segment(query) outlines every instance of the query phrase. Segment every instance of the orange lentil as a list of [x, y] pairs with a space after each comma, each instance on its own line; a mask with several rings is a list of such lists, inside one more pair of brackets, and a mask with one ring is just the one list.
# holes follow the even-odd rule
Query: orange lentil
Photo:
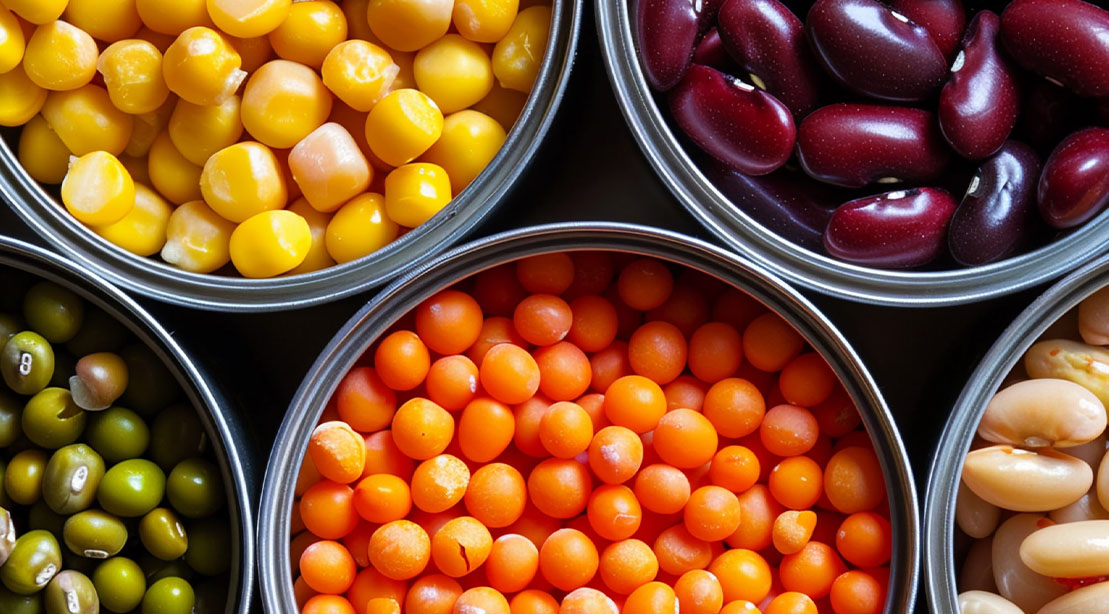
[[520, 301], [513, 313], [513, 323], [518, 334], [529, 343], [539, 346], [551, 345], [565, 338], [568, 334], [572, 324], [573, 315], [570, 305], [560, 297], [550, 294], [533, 294]]
[[720, 610], [719, 614], [761, 614], [761, 612], [755, 603], [745, 600], [737, 600], [728, 603]]
[[387, 578], [371, 566], [360, 570], [355, 578], [346, 595], [351, 604], [359, 612], [366, 612], [368, 603], [373, 599], [381, 598], [390, 599], [399, 603], [404, 603], [408, 588], [405, 582]]
[[762, 484], [756, 484], [737, 497], [740, 507], [740, 514], [742, 522], [735, 532], [725, 540], [732, 547], [757, 551], [761, 551], [769, 547], [772, 542], [772, 529], [774, 521], [784, 509], [772, 496], [768, 487]]
[[312, 589], [320, 593], [329, 594], [340, 594], [346, 592], [353, 582], [356, 574], [356, 566], [349, 552], [339, 542], [324, 540], [308, 545], [299, 558], [299, 568], [301, 576]]
[[511, 614], [558, 614], [559, 606], [558, 601], [547, 592], [539, 590], [528, 589], [514, 595], [511, 601], [510, 606]]
[[578, 251], [570, 254], [574, 267], [574, 279], [570, 286], [561, 294], [574, 298], [586, 295], [594, 295], [599, 294], [608, 288], [615, 274], [614, 264], [611, 256], [608, 252], [596, 251]]
[[670, 411], [663, 416], [654, 430], [653, 444], [656, 452], [665, 463], [684, 469], [699, 467], [712, 460], [718, 446], [718, 435], [711, 422], [700, 413], [691, 409], [680, 408]]
[[679, 611], [685, 614], [717, 614], [723, 605], [723, 591], [719, 580], [711, 573], [705, 570], [691, 570], [681, 575], [673, 587], [679, 602]]
[[572, 315], [571, 327], [568, 332], [567, 339], [585, 352], [597, 352], [607, 347], [615, 340], [618, 330], [618, 316], [615, 308], [610, 301], [600, 296], [592, 295], [585, 295], [574, 299], [570, 304]]
[[397, 405], [396, 393], [384, 383], [372, 367], [355, 367], [345, 375], [336, 389], [335, 398], [339, 417], [357, 431], [369, 432], [377, 431], [389, 425]]
[[741, 510], [736, 494], [723, 488], [711, 485], [698, 488], [692, 492], [683, 512], [685, 526], [693, 536], [704, 541], [720, 541], [733, 534], [739, 526]]
[[788, 402], [805, 407], [813, 407], [827, 400], [835, 390], [837, 385], [836, 377], [827, 363], [820, 355], [814, 352], [809, 352], [796, 357], [783, 368], [779, 378], [779, 389]]
[[588, 583], [596, 573], [599, 565], [599, 555], [593, 542], [582, 532], [572, 529], [560, 529], [549, 536], [540, 549], [539, 558], [539, 568], [544, 578], [557, 588], [566, 591], [571, 591]]
[[742, 334], [744, 355], [753, 366], [761, 370], [771, 372], [781, 371], [791, 361], [803, 351], [804, 341], [800, 334], [780, 316], [774, 313], [765, 313], [755, 318], [745, 329]]
[[674, 589], [665, 583], [656, 581], [642, 585], [630, 594], [625, 602], [624, 611], [629, 613], [644, 614], [678, 614], [677, 599]]
[[588, 587], [582, 587], [572, 591], [564, 597], [559, 609], [559, 614], [619, 614], [620, 609], [612, 599], [600, 590]]
[[617, 594], [628, 595], [640, 586], [654, 580], [659, 568], [657, 559], [650, 546], [637, 539], [627, 539], [609, 544], [600, 555], [599, 571], [603, 584]]
[[619, 426], [607, 426], [594, 435], [588, 449], [588, 458], [590, 467], [599, 480], [607, 484], [621, 484], [631, 479], [638, 472], [643, 461], [643, 447], [642, 442], [635, 432], [627, 428]]
[[643, 514], [641, 507], [632, 490], [622, 485], [606, 485], [597, 488], [590, 496], [587, 505], [587, 516], [590, 527], [603, 538], [614, 541], [623, 540], [635, 535], [641, 525]]
[[540, 374], [539, 390], [554, 401], [569, 401], [577, 398], [588, 390], [592, 379], [592, 370], [588, 356], [573, 343], [563, 341], [538, 349], [534, 355]]
[[477, 301], [470, 295], [457, 290], [450, 289], [439, 292], [424, 301], [417, 307], [415, 323], [417, 333], [431, 351], [446, 355], [461, 353], [477, 341], [483, 324], [483, 314]]
[[515, 267], [510, 264], [504, 264], [478, 273], [474, 278], [472, 293], [485, 315], [502, 316], [511, 315], [516, 305], [527, 296], [527, 292], [517, 279]]
[[408, 483], [399, 477], [387, 474], [375, 474], [362, 479], [354, 489], [353, 502], [359, 516], [369, 522], [381, 524], [401, 519], [408, 515], [412, 505], [411, 493]]
[[457, 411], [462, 409], [477, 396], [479, 372], [474, 362], [462, 355], [450, 355], [438, 359], [431, 365], [425, 381], [426, 392], [431, 401], [450, 411]]
[[365, 447], [363, 437], [354, 431], [347, 423], [340, 421], [329, 421], [316, 426], [309, 440], [308, 452], [315, 467], [324, 478], [344, 484], [352, 482], [362, 474], [365, 461]]
[[548, 455], [539, 437], [539, 426], [543, 416], [551, 404], [550, 400], [540, 394], [538, 394], [518, 405], [514, 410], [515, 418], [515, 428], [513, 436], [513, 442], [517, 449], [530, 457], [544, 458]]
[[471, 515], [490, 528], [504, 528], [516, 522], [524, 513], [527, 500], [527, 487], [522, 475], [515, 467], [502, 463], [492, 463], [478, 468], [471, 476], [464, 498], [465, 507]]
[[632, 334], [628, 342], [628, 352], [629, 364], [634, 372], [648, 378], [661, 385], [671, 382], [679, 376], [686, 365], [688, 353], [687, 343], [681, 332], [676, 326], [662, 321], [644, 323]]
[[746, 491], [758, 481], [760, 473], [760, 463], [756, 455], [748, 448], [738, 445], [722, 447], [713, 457], [709, 470], [709, 479], [712, 484], [720, 486], [738, 494]]
[[646, 317], [647, 321], [662, 321], [674, 325], [686, 337], [692, 335], [694, 331], [708, 320], [709, 310], [708, 301], [699, 290], [688, 285], [677, 283], [665, 303], [647, 312]]
[[772, 532], [772, 539], [775, 549], [783, 555], [793, 554], [801, 550], [808, 542], [812, 536], [817, 523], [817, 515], [810, 510], [797, 511], [793, 510], [788, 510], [778, 515], [774, 522]]
[[880, 465], [872, 449], [862, 447], [852, 446], [835, 453], [824, 468], [824, 489], [830, 502], [838, 511], [849, 514], [876, 508], [885, 496], [884, 483]]
[[664, 263], [650, 258], [640, 258], [624, 266], [620, 272], [617, 281], [617, 290], [622, 301], [631, 308], [641, 311], [647, 311], [662, 306], [670, 296], [674, 286], [673, 275]]
[[394, 415], [391, 430], [393, 439], [400, 451], [412, 459], [425, 460], [442, 453], [447, 447], [454, 435], [454, 419], [450, 413], [432, 401], [420, 397], [416, 397], [404, 402]]
[[352, 531], [343, 537], [341, 541], [351, 554], [359, 568], [363, 568], [369, 566], [368, 551], [368, 545], [374, 531], [378, 527], [375, 524], [363, 521], [359, 523]]
[[618, 379], [632, 374], [627, 354], [627, 342], [616, 340], [606, 348], [590, 356], [591, 378], [590, 388], [596, 392], [603, 393]]
[[422, 383], [430, 368], [430, 356], [427, 347], [417, 334], [411, 331], [401, 330], [392, 333], [380, 342], [374, 354], [374, 364], [379, 376], [390, 388], [401, 391], [412, 390]]
[[486, 319], [483, 323], [477, 340], [466, 352], [466, 357], [476, 364], [480, 365], [485, 355], [493, 346], [503, 343], [507, 343], [521, 347], [527, 347], [527, 343], [516, 331], [511, 319], [501, 316], [495, 316]]
[[301, 610], [301, 614], [355, 614], [354, 607], [343, 597], [338, 595], [320, 594], [309, 598]]
[[676, 576], [695, 569], [703, 569], [709, 566], [713, 559], [712, 548], [709, 543], [696, 538], [688, 530], [684, 525], [679, 524], [663, 531], [654, 541], [653, 548], [662, 571]]
[[415, 462], [409, 457], [403, 454], [397, 446], [390, 430], [374, 433], [365, 437], [366, 461], [362, 476], [384, 473], [395, 475], [406, 480], [410, 478], [415, 468]]
[[819, 426], [811, 412], [805, 408], [792, 405], [777, 405], [766, 412], [759, 429], [760, 438], [768, 451], [773, 454], [784, 457], [805, 454], [814, 446], [819, 435]]
[[782, 460], [771, 471], [768, 482], [768, 486], [773, 497], [785, 507], [796, 510], [807, 509], [813, 506], [819, 499], [823, 491], [823, 481], [821, 467], [813, 460], [805, 456], [793, 456]]
[[635, 480], [634, 491], [637, 497], [645, 508], [653, 512], [661, 514], [670, 514], [679, 512], [684, 508], [689, 499], [691, 492], [691, 487], [688, 479], [684, 473], [674, 467], [663, 464], [653, 464], [643, 468], [637, 475]]
[[529, 292], [537, 294], [560, 294], [568, 289], [573, 282], [575, 274], [574, 262], [568, 254], [559, 252], [522, 258], [516, 262], [516, 276], [522, 286]]
[[836, 548], [847, 561], [858, 567], [876, 567], [888, 563], [891, 556], [891, 527], [889, 521], [874, 512], [858, 512], [850, 515], [840, 524], [835, 537]]
[[743, 349], [740, 333], [731, 325], [720, 322], [711, 322], [702, 325], [694, 331], [689, 341], [689, 369], [698, 379], [711, 384], [734, 375], [743, 361]]
[[884, 592], [879, 581], [863, 571], [852, 570], [839, 575], [833, 582], [829, 595], [832, 608], [835, 614], [879, 614], [884, 606]]
[[516, 404], [521, 403], [532, 397], [539, 388], [540, 372], [534, 357], [525, 349], [508, 343], [502, 343], [492, 347], [487, 351], [480, 364], [480, 382], [485, 391], [497, 400], [507, 404]]
[[855, 430], [861, 422], [861, 418], [856, 407], [842, 387], [838, 387], [827, 400], [812, 408], [812, 413], [816, 417], [821, 433], [832, 438], [839, 438]]
[[492, 547], [492, 538], [487, 527], [477, 519], [467, 516], [450, 519], [431, 539], [431, 557], [437, 568], [446, 575], [453, 577], [461, 577], [482, 566], [488, 557]]
[[769, 566], [763, 557], [754, 551], [738, 548], [721, 553], [707, 568], [720, 582], [725, 602], [740, 600], [759, 602], [770, 592], [772, 575]]
[[299, 504], [300, 516], [306, 528], [316, 536], [326, 539], [339, 539], [354, 530], [358, 523], [359, 517], [356, 511], [352, 489], [347, 485], [325, 480], [314, 485], [305, 492]]
[[657, 383], [640, 375], [628, 375], [615, 380], [605, 391], [604, 409], [606, 417], [615, 425], [626, 427], [635, 432], [641, 434], [654, 429], [666, 412], [666, 401], [664, 393]]
[[501, 455], [512, 442], [516, 426], [516, 419], [511, 409], [498, 401], [485, 397], [480, 397], [468, 403], [460, 416], [457, 434], [457, 438], [462, 454], [471, 461], [482, 463], [491, 461]]
[[524, 536], [516, 534], [506, 534], [499, 537], [494, 541], [488, 558], [485, 565], [485, 574], [490, 586], [505, 594], [518, 592], [529, 585], [538, 571], [539, 553], [537, 546]]
[[663, 387], [664, 395], [667, 400], [667, 410], [686, 408], [701, 411], [703, 406], [705, 395], [707, 391], [707, 386], [695, 377], [687, 375], [682, 375]]
[[713, 425], [719, 434], [725, 437], [735, 438], [742, 437], [756, 431], [764, 416], [766, 407], [762, 393], [749, 381], [738, 378], [726, 378], [713, 384], [706, 393], [702, 411], [704, 415]]
[[796, 592], [783, 592], [773, 598], [764, 611], [764, 614], [818, 614], [818, 608], [812, 599], [808, 596], [802, 593]]
[[829, 594], [834, 579], [846, 570], [846, 566], [832, 548], [826, 544], [811, 540], [799, 552], [784, 556], [778, 569], [783, 588], [788, 591], [801, 592], [816, 600]]
[[367, 602], [365, 610], [374, 614], [400, 614], [401, 611], [398, 602], [389, 598], [373, 598]]
[[441, 454], [425, 461], [416, 468], [411, 481], [411, 492], [413, 504], [421, 510], [431, 513], [437, 513], [447, 510], [462, 500], [471, 477], [470, 472], [466, 464], [455, 456], [448, 454]]
[[511, 614], [507, 599], [499, 592], [489, 587], [474, 587], [463, 592], [454, 603], [452, 614]]
[[539, 435], [540, 441], [548, 453], [557, 458], [570, 459], [587, 450], [594, 435], [592, 421], [588, 414], [576, 403], [562, 401], [552, 404], [542, 416], [539, 426]]
[[371, 538], [368, 550], [371, 563], [382, 575], [395, 580], [406, 580], [420, 574], [426, 566], [430, 558], [431, 543], [427, 533], [422, 527], [408, 520], [398, 520], [383, 525], [376, 530]]
[[575, 517], [585, 510], [589, 496], [592, 490], [592, 480], [587, 468], [575, 460], [550, 458], [539, 463], [532, 471], [527, 480], [527, 486], [530, 499], [541, 512], [555, 518], [565, 519]]
[[594, 427], [594, 431], [597, 432], [610, 425], [604, 413], [603, 407], [604, 395], [599, 393], [587, 393], [577, 399], [576, 403], [584, 409], [589, 415]]

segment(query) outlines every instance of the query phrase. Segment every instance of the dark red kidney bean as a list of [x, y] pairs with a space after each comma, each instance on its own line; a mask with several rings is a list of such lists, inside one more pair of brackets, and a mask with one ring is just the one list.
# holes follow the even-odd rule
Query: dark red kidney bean
[[1001, 19], [1001, 37], [1007, 50], [1019, 64], [1032, 71], [1059, 83], [1081, 96], [1092, 97], [1109, 97], [1109, 11], [1080, 0], [1014, 0], [1003, 11]]
[[1033, 149], [1026, 144], [1011, 140], [1006, 142], [996, 154], [984, 161], [971, 181], [967, 191], [951, 219], [948, 232], [948, 246], [954, 259], [963, 265], [974, 266], [994, 262], [1015, 254], [1027, 244], [1039, 222], [1036, 212], [1036, 190], [1041, 168], [1040, 159]]
[[951, 77], [941, 91], [938, 108], [939, 125], [947, 141], [958, 154], [970, 159], [982, 159], [996, 152], [1008, 137], [1016, 123], [1019, 112], [1019, 74], [1002, 53], [998, 37], [1000, 18], [991, 11], [980, 11], [972, 20], [963, 43], [963, 48], [952, 67]]
[[817, 0], [808, 13], [806, 28], [808, 38], [820, 63], [836, 79], [855, 92], [879, 99], [902, 102], [923, 100], [931, 95], [943, 84], [948, 68], [945, 56], [924, 27], [893, 11], [876, 0]]
[[948, 224], [956, 207], [954, 199], [944, 190], [933, 188], [913, 188], [864, 197], [844, 203], [833, 213], [824, 237], [824, 247], [831, 256], [850, 262], [880, 268], [908, 268], [922, 266], [934, 260], [943, 253]]
[[943, 174], [950, 160], [950, 151], [938, 129], [934, 114], [923, 110], [903, 107], [839, 103], [817, 109], [802, 121], [797, 132], [797, 154], [803, 170], [815, 179], [844, 187], [861, 187], [872, 183], [931, 182]]
[[637, 0], [637, 33], [640, 57], [648, 84], [657, 91], [666, 91], [677, 85], [684, 75], [690, 64], [699, 32], [698, 0]]
[[960, 0], [889, 0], [888, 4], [896, 12], [906, 17], [925, 28], [946, 58], [953, 58], [963, 36], [966, 23], [966, 12]]
[[782, 166], [790, 157], [796, 137], [796, 128], [788, 109], [770, 94], [712, 68], [695, 64], [690, 67], [682, 81], [669, 94], [670, 109], [677, 123], [688, 136], [705, 151], [738, 171], [753, 175], [766, 174]]
[[692, 59], [693, 63], [708, 66], [729, 74], [734, 74], [738, 68], [725, 49], [717, 29], [712, 27], [696, 46]]
[[1038, 198], [1040, 212], [1049, 225], [1055, 228], [1069, 228], [1084, 223], [1105, 208], [1109, 201], [1109, 129], [1094, 127], [1078, 132], [1064, 139], [1051, 154], [1045, 164], [1038, 186]]
[[751, 79], [779, 99], [798, 117], [802, 117], [819, 104], [825, 79], [805, 38], [803, 22], [778, 0], [727, 0], [721, 8], [717, 18], [719, 32], [726, 49], [741, 69], [752, 75]]

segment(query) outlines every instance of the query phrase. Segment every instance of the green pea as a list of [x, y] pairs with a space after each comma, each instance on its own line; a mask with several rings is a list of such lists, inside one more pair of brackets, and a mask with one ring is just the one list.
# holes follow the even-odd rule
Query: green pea
[[190, 584], [182, 578], [168, 577], [157, 581], [150, 586], [143, 597], [141, 610], [142, 614], [191, 614], [195, 603], [195, 594]]
[[129, 375], [130, 384], [119, 400], [119, 404], [132, 409], [143, 415], [150, 415], [166, 407], [178, 397], [180, 388], [176, 380], [158, 356], [147, 346], [140, 344], [133, 344], [123, 348], [119, 353], [126, 365]]
[[74, 442], [82, 435], [86, 421], [86, 412], [76, 405], [69, 391], [65, 389], [52, 387], [43, 390], [30, 399], [24, 408], [22, 418], [22, 429], [29, 439], [38, 446], [49, 449], [56, 449]]
[[189, 547], [185, 555], [185, 560], [192, 569], [201, 575], [214, 576], [226, 572], [230, 566], [229, 545], [231, 541], [230, 530], [226, 520], [210, 519], [193, 523], [188, 527]]
[[16, 534], [15, 527], [10, 512], [6, 509], [0, 507], [0, 567], [9, 557], [16, 541]]
[[43, 500], [58, 514], [69, 515], [90, 507], [95, 499], [99, 484], [105, 473], [105, 464], [100, 455], [87, 445], [78, 443], [66, 446], [59, 449], [52, 455], [47, 465], [43, 481]]
[[25, 595], [40, 591], [54, 576], [61, 568], [61, 553], [57, 540], [48, 531], [34, 530], [22, 535], [18, 538], [9, 558], [0, 569], [0, 581], [12, 592]]
[[44, 592], [44, 603], [47, 614], [98, 614], [100, 602], [92, 581], [82, 573], [72, 570], [64, 570], [56, 575], [47, 586]]
[[0, 351], [9, 339], [17, 333], [27, 329], [26, 325], [19, 316], [9, 313], [0, 313]]
[[37, 592], [29, 595], [20, 595], [8, 590], [0, 585], [0, 612], [7, 614], [41, 614], [44, 612], [41, 593]]
[[125, 524], [114, 516], [99, 510], [85, 510], [66, 519], [63, 529], [63, 541], [71, 552], [87, 558], [103, 559], [115, 556], [124, 548], [128, 539], [128, 530]]
[[202, 518], [212, 515], [224, 505], [224, 495], [222, 481], [218, 468], [210, 462], [201, 458], [191, 458], [180, 462], [171, 471], [167, 481], [167, 495], [171, 505], [181, 514], [190, 518]]
[[166, 481], [165, 475], [157, 465], [145, 459], [129, 459], [116, 464], [108, 470], [101, 481], [98, 491], [98, 501], [105, 511], [123, 517], [133, 517], [142, 516], [158, 506], [164, 496]]
[[0, 389], [0, 448], [5, 448], [12, 445], [22, 435], [21, 421], [22, 403], [15, 397]]
[[108, 463], [115, 463], [127, 459], [140, 457], [147, 449], [150, 439], [150, 431], [146, 423], [137, 413], [122, 407], [113, 407], [104, 411], [93, 413], [89, 418], [85, 433], [86, 440]]
[[99, 352], [114, 352], [120, 349], [128, 340], [129, 334], [124, 325], [114, 317], [99, 309], [91, 309], [86, 312], [83, 325], [76, 335], [66, 343], [66, 349], [75, 356], [82, 356]]
[[164, 470], [169, 471], [181, 461], [201, 454], [205, 446], [206, 436], [204, 428], [200, 421], [197, 411], [188, 405], [178, 404], [162, 410], [153, 420], [151, 430], [151, 457]]
[[75, 336], [83, 323], [84, 313], [84, 303], [75, 293], [56, 284], [44, 281], [36, 284], [29, 289], [24, 297], [23, 315], [31, 328], [53, 343], [65, 343]]
[[4, 473], [4, 485], [5, 491], [12, 501], [18, 504], [28, 506], [32, 505], [41, 498], [42, 482], [48, 458], [45, 452], [37, 449], [27, 449], [13, 456], [8, 463]]
[[194, 574], [192, 568], [188, 566], [184, 559], [178, 559], [171, 561], [164, 561], [148, 553], [144, 553], [139, 560], [140, 566], [144, 571], [147, 584], [152, 584], [164, 578], [171, 577], [176, 577], [191, 580]]
[[100, 597], [101, 605], [110, 612], [121, 613], [129, 612], [137, 607], [141, 602], [147, 586], [146, 579], [141, 568], [133, 560], [122, 557], [115, 557], [102, 562], [92, 574], [92, 581]]
[[7, 385], [15, 394], [26, 395], [33, 395], [44, 389], [50, 383], [55, 367], [55, 358], [53, 348], [43, 336], [31, 331], [23, 331], [10, 338], [0, 353], [0, 374]]
[[28, 513], [27, 526], [31, 529], [48, 531], [57, 538], [61, 538], [65, 519], [53, 511], [44, 501], [40, 499], [30, 509]]
[[139, 532], [142, 543], [151, 554], [160, 559], [168, 561], [177, 559], [184, 555], [188, 548], [188, 539], [184, 526], [173, 512], [166, 508], [156, 508], [143, 517], [139, 524]]

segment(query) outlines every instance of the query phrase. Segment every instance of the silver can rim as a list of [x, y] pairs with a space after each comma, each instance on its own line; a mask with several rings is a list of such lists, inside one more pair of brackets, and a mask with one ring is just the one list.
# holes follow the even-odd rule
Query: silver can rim
[[272, 503], [261, 509], [258, 526], [258, 563], [262, 598], [267, 612], [295, 610], [288, 542], [296, 478], [311, 433], [340, 379], [387, 328], [432, 294], [468, 276], [506, 262], [541, 253], [588, 250], [617, 251], [655, 257], [709, 273], [746, 292], [784, 317], [830, 364], [856, 404], [875, 445], [887, 486], [894, 536], [888, 611], [909, 612], [915, 603], [919, 572], [919, 527], [917, 494], [904, 444], [875, 382], [843, 335], [803, 295], [760, 266], [703, 241], [666, 230], [630, 224], [585, 222], [551, 224], [503, 232], [456, 248], [396, 280], [357, 312], [331, 340], [304, 378], [281, 425], [270, 456], [263, 485], [262, 500]]
[[311, 273], [265, 279], [255, 279], [188, 272], [151, 257], [140, 257], [109, 243], [72, 218], [44, 188], [26, 174], [6, 140], [0, 139], [0, 195], [33, 230], [61, 253], [116, 285], [162, 302], [210, 311], [251, 312], [298, 309], [337, 300], [389, 281], [416, 264], [426, 261], [463, 238], [504, 202], [533, 161], [545, 140], [565, 95], [577, 53], [582, 13], [582, 0], [555, 0], [552, 4], [551, 33], [535, 84], [521, 113], [500, 150], [483, 173], [429, 221], [368, 256]]
[[230, 551], [231, 561], [227, 614], [248, 612], [253, 596], [255, 577], [253, 562], [255, 558], [253, 500], [248, 487], [244, 462], [239, 453], [229, 422], [223, 414], [215, 392], [206, 382], [203, 375], [168, 331], [136, 302], [104, 279], [73, 262], [28, 243], [0, 235], [0, 265], [24, 271], [72, 290], [125, 325], [127, 329], [152, 350], [168, 366], [194, 408], [202, 408], [201, 418], [208, 432], [218, 434], [217, 456], [232, 518]]
[[1020, 291], [1060, 276], [1109, 249], [1109, 209], [1081, 227], [1037, 249], [988, 265], [940, 271], [906, 271], [878, 269], [851, 264], [809, 251], [765, 228], [748, 214], [734, 206], [700, 171], [670, 128], [646, 82], [636, 51], [630, 7], [635, 0], [599, 0], [596, 4], [597, 31], [609, 80], [629, 129], [652, 168], [681, 204], [726, 246], [790, 281], [824, 294], [858, 302], [890, 306], [944, 306], [976, 302]]

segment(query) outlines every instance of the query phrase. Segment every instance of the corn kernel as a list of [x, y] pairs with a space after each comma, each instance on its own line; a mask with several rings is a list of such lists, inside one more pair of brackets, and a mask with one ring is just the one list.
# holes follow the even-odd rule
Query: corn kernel
[[347, 39], [347, 24], [346, 17], [340, 8], [332, 2], [317, 0], [308, 0], [294, 3], [290, 9], [288, 16], [268, 37], [273, 49], [279, 57], [319, 69], [331, 49]]
[[287, 193], [280, 165], [273, 152], [263, 144], [248, 141], [234, 144], [213, 154], [204, 165], [200, 180], [201, 191], [207, 204], [217, 213], [230, 221], [239, 223], [261, 212], [285, 208], [287, 201]]
[[232, 234], [230, 245], [231, 261], [242, 276], [250, 278], [263, 278], [276, 276], [294, 269], [305, 260], [312, 246], [311, 231], [306, 220], [295, 213], [287, 210], [261, 212], [241, 223]]
[[343, 263], [358, 259], [376, 251], [395, 240], [399, 232], [399, 226], [386, 214], [384, 196], [377, 193], [367, 193], [358, 196], [344, 204], [333, 216], [327, 227], [326, 234], [326, 248], [331, 257], [338, 263]]
[[202, 168], [190, 162], [176, 150], [167, 131], [163, 131], [157, 137], [149, 149], [148, 160], [148, 172], [152, 186], [163, 196], [172, 203], [179, 204], [202, 199], [200, 184]]
[[42, 109], [47, 98], [47, 91], [37, 86], [28, 78], [21, 65], [7, 72], [0, 74], [0, 126], [19, 126], [28, 122]]
[[63, 16], [67, 21], [87, 32], [96, 39], [111, 43], [132, 37], [143, 25], [136, 6], [136, 0], [69, 0]]
[[192, 27], [198, 26], [215, 27], [208, 14], [205, 0], [174, 0], [170, 2], [163, 0], [135, 0], [136, 8], [143, 23], [152, 30], [159, 33], [175, 36]]
[[172, 43], [176, 40], [176, 35], [165, 34], [157, 32], [145, 26], [144, 26], [135, 34], [134, 38], [148, 42], [152, 44], [158, 49], [159, 53], [164, 54]]
[[551, 22], [551, 8], [541, 5], [530, 7], [520, 11], [508, 33], [495, 46], [492, 57], [493, 71], [503, 87], [529, 93], [540, 69], [548, 41]]
[[[360, 112], [340, 102], [333, 104], [333, 110], [328, 121], [338, 123], [346, 129], [358, 145], [359, 149], [375, 170], [387, 173], [395, 167], [387, 164], [372, 152], [367, 142], [365, 129], [368, 113]], [[384, 175], [376, 171], [371, 179], [371, 183], [377, 180], [383, 181]]]
[[140, 256], [148, 256], [158, 253], [166, 243], [166, 231], [169, 219], [173, 211], [173, 207], [154, 191], [143, 184], [135, 183], [135, 203], [131, 211], [120, 220], [112, 224], [91, 227], [96, 234], [113, 244], [127, 251]]
[[117, 157], [120, 162], [128, 172], [135, 184], [152, 185], [149, 174], [147, 157], [137, 157], [124, 154]]
[[79, 221], [88, 225], [104, 225], [120, 221], [135, 205], [135, 186], [129, 173], [114, 155], [101, 151], [96, 151], [72, 160], [61, 186], [61, 198], [67, 210]]
[[419, 89], [431, 97], [445, 114], [464, 109], [484, 98], [492, 88], [493, 80], [492, 66], [488, 55], [479, 45], [456, 34], [448, 34], [419, 51], [415, 57], [414, 72]]
[[380, 101], [368, 114], [365, 128], [366, 138], [372, 152], [387, 164], [397, 166], [408, 163], [426, 151], [440, 136], [443, 124], [443, 115], [433, 100], [422, 92], [412, 89], [405, 89], [392, 92]]
[[292, 0], [207, 0], [208, 13], [217, 27], [230, 35], [241, 38], [249, 38], [263, 36], [275, 30], [286, 18], [290, 11]]
[[6, 73], [17, 67], [22, 60], [26, 45], [26, 41], [18, 18], [0, 3], [0, 73]]
[[385, 178], [385, 206], [388, 217], [401, 226], [414, 228], [425, 222], [450, 202], [452, 193], [449, 176], [442, 167], [429, 163], [412, 163], [397, 167]]
[[470, 108], [485, 114], [493, 118], [507, 131], [514, 125], [526, 104], [528, 95], [519, 91], [505, 88], [496, 82], [487, 96]]
[[224, 219], [214, 212], [202, 201], [197, 200], [184, 203], [175, 209], [168, 219], [166, 230], [166, 242], [161, 251], [161, 256], [164, 261], [187, 271], [198, 273], [207, 273], [218, 270], [230, 262], [230, 238], [235, 229], [235, 224]]
[[169, 89], [183, 99], [199, 105], [211, 105], [218, 104], [234, 93], [247, 75], [241, 68], [241, 58], [232, 46], [217, 32], [209, 28], [199, 26], [190, 28], [181, 33], [166, 51], [163, 62], [164, 79]]
[[381, 41], [372, 31], [369, 26], [367, 16], [367, 9], [369, 0], [346, 0], [341, 3], [341, 7], [347, 20], [348, 28], [348, 39], [354, 39], [367, 41], [379, 46], [384, 45]]
[[132, 135], [124, 151], [127, 156], [146, 157], [155, 139], [167, 126], [171, 115], [178, 101], [177, 97], [171, 95], [154, 111], [133, 116], [133, 124]]
[[447, 33], [450, 25], [453, 0], [370, 0], [367, 5], [367, 19], [372, 32], [390, 48], [400, 51], [415, 51], [435, 41]]
[[53, 131], [41, 115], [35, 115], [22, 129], [18, 146], [18, 160], [30, 177], [37, 181], [47, 184], [60, 184], [68, 169], [70, 153], [61, 140]]
[[113, 103], [117, 108], [130, 114], [138, 115], [155, 111], [166, 101], [170, 93], [163, 77], [163, 55], [151, 42], [135, 39], [129, 39], [113, 43], [102, 52], [97, 63], [97, 69], [103, 76], [105, 85]]
[[202, 106], [191, 103], [185, 100], [179, 100], [168, 122], [168, 131], [173, 144], [182, 155], [193, 164], [203, 166], [211, 155], [237, 142], [244, 131], [240, 117], [240, 98], [234, 94], [218, 105]]
[[329, 212], [336, 210], [346, 201], [365, 190], [369, 186], [373, 172], [369, 163], [360, 151], [356, 142], [346, 129], [338, 123], [326, 123], [306, 137], [291, 150], [288, 161], [292, 176], [310, 205], [318, 211]]
[[475, 42], [495, 43], [507, 34], [519, 10], [519, 0], [456, 0], [453, 7], [452, 20], [460, 35]]
[[311, 207], [305, 199], [301, 198], [288, 207], [288, 210], [298, 215], [306, 221], [309, 227], [311, 240], [311, 247], [302, 263], [288, 272], [289, 275], [302, 274], [324, 269], [336, 264], [335, 260], [329, 254], [326, 247], [326, 231], [332, 215], [318, 211]]
[[274, 52], [268, 37], [264, 36], [251, 38], [239, 38], [227, 36], [227, 40], [240, 55], [242, 63], [241, 69], [248, 73], [252, 73], [273, 58]]
[[301, 64], [284, 60], [274, 60], [260, 67], [248, 80], [243, 96], [241, 112], [243, 126], [257, 140], [271, 147], [282, 149], [290, 148], [324, 123], [331, 111], [332, 97], [320, 78], [313, 70]]
[[94, 151], [106, 151], [117, 156], [123, 152], [131, 138], [134, 120], [131, 116], [116, 108], [112, 103], [106, 89], [93, 84], [89, 84], [75, 90], [51, 92], [42, 107], [42, 115], [74, 156], [81, 156]]
[[28, 77], [37, 85], [47, 90], [72, 90], [88, 84], [96, 73], [97, 58], [99, 53], [96, 43], [90, 35], [83, 30], [64, 21], [56, 21], [38, 26], [27, 43], [23, 61], [23, 65]]
[[439, 165], [447, 172], [454, 195], [458, 194], [474, 180], [497, 154], [506, 139], [505, 130], [491, 117], [473, 110], [462, 110], [445, 118], [442, 136], [421, 158], [422, 161]]
[[331, 49], [322, 63], [322, 78], [326, 87], [345, 104], [358, 111], [367, 112], [386, 94], [400, 70], [386, 50], [378, 46], [363, 40], [351, 40], [343, 42]]
[[37, 25], [45, 24], [59, 19], [67, 7], [67, 0], [4, 0], [3, 4], [11, 11], [28, 22]]

